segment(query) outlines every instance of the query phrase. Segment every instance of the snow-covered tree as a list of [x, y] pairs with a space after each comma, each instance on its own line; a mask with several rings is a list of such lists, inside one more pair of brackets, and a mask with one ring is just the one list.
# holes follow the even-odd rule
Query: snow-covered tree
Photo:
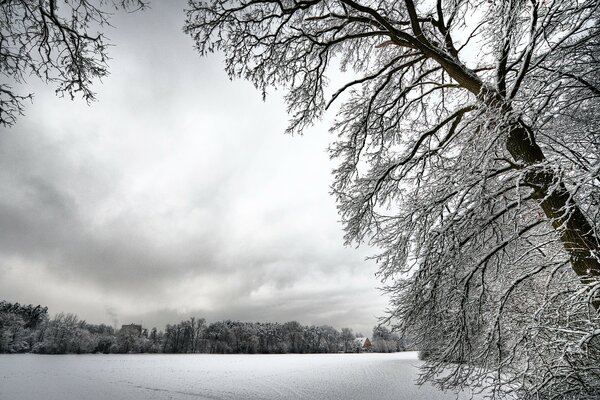
[[373, 328], [372, 337], [371, 342], [373, 347], [373, 351], [378, 352], [384, 352], [384, 353], [401, 351], [404, 350], [400, 336], [396, 332], [391, 332], [390, 329], [384, 326], [378, 325]]
[[[227, 74], [249, 80], [265, 94], [269, 87], [284, 87], [291, 120], [288, 132], [299, 132], [316, 121], [337, 98], [342, 104], [332, 131], [337, 135], [330, 154], [338, 161], [333, 188], [345, 226], [347, 242], [368, 242], [380, 250], [375, 258], [392, 299], [391, 316], [400, 330], [410, 330], [421, 347], [427, 345], [429, 355], [425, 377], [449, 388], [470, 384], [489, 387], [497, 398], [511, 393], [526, 398], [597, 398], [600, 394], [600, 282], [600, 246], [598, 238], [600, 186], [600, 64], [600, 3], [596, 0], [541, 1], [537, 0], [443, 0], [431, 1], [280, 0], [190, 1], [185, 30], [193, 37], [201, 54], [217, 51], [224, 53]], [[327, 98], [327, 74], [338, 65], [353, 76]]]
[[73, 97], [79, 95], [87, 101], [94, 100], [94, 93], [91, 87], [93, 81], [107, 75], [108, 45], [107, 40], [101, 31], [109, 22], [113, 10], [121, 8], [129, 11], [144, 8], [146, 4], [144, 0], [73, 0], [2, 0], [0, 4], [0, 75], [2, 79], [0, 86], [0, 125], [11, 126], [24, 110], [23, 102], [33, 97], [32, 93], [22, 92], [20, 86], [27, 86], [27, 80], [34, 76], [48, 83], [55, 84], [57, 94]]
[[352, 345], [356, 337], [353, 332], [352, 329], [348, 328], [342, 328], [341, 331], [340, 338], [343, 346], [343, 350], [344, 352], [348, 352], [352, 350]]
[[[45, 331], [44, 338], [41, 342], [37, 343], [33, 350], [36, 352], [50, 354], [60, 354], [80, 352], [82, 346], [79, 341], [81, 338], [81, 325], [86, 323], [80, 320], [76, 315], [69, 313], [59, 313], [49, 321]], [[85, 340], [87, 342], [88, 336], [87, 334]]]

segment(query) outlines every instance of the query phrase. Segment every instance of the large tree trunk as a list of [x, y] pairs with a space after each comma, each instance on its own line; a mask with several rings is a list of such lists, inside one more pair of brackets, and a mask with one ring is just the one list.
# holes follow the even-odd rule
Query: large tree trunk
[[[572, 268], [579, 277], [582, 283], [589, 285], [600, 284], [600, 244], [593, 228], [573, 198], [571, 194], [554, 171], [544, 165], [545, 157], [541, 149], [537, 144], [532, 131], [521, 121], [515, 121], [509, 128], [510, 130], [506, 145], [507, 149], [515, 160], [532, 168], [524, 176], [524, 184], [530, 186], [534, 191], [534, 197], [558, 233], [561, 241], [570, 258]], [[600, 289], [596, 288], [596, 293], [593, 294], [592, 304], [596, 310], [600, 310]]]
[[561, 242], [568, 253], [573, 270], [579, 277], [582, 283], [589, 286], [593, 290], [591, 303], [596, 310], [600, 312], [600, 287], [593, 287], [600, 284], [600, 241], [589, 222], [573, 198], [571, 194], [553, 170], [544, 165], [546, 160], [542, 150], [536, 143], [533, 131], [521, 120], [514, 120], [511, 107], [503, 95], [494, 88], [486, 84], [473, 72], [455, 58], [422, 38], [414, 44], [426, 55], [437, 61], [452, 78], [491, 108], [506, 116], [512, 122], [508, 124], [509, 134], [506, 147], [514, 160], [532, 168], [525, 176], [524, 184], [534, 188], [534, 196], [547, 217], [559, 234]]

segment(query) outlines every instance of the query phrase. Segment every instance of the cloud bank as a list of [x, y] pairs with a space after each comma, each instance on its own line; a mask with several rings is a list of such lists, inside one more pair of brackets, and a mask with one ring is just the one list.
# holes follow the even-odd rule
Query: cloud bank
[[119, 16], [108, 34], [113, 43], [110, 78], [96, 85], [99, 101], [91, 105], [54, 97], [52, 88], [33, 82], [36, 97], [16, 126], [0, 133], [0, 226], [0, 297], [13, 301], [47, 304], [53, 312], [74, 312], [92, 322], [125, 323], [142, 320], [145, 326], [160, 326], [195, 314], [211, 320], [224, 319], [275, 321], [297, 320], [305, 324], [329, 324], [369, 331], [387, 303], [376, 289], [375, 264], [363, 260], [373, 250], [342, 247], [342, 234], [333, 198], [328, 193], [332, 166], [325, 151], [330, 139], [325, 122], [300, 138], [283, 135], [287, 120], [284, 105], [276, 92], [264, 102], [248, 83], [228, 81], [218, 56], [201, 60], [181, 30], [184, 4], [154, 2], [153, 9], [143, 13]]

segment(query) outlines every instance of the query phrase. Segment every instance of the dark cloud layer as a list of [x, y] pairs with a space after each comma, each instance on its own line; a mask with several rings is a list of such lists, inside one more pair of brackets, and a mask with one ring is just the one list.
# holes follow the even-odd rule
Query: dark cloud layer
[[36, 83], [36, 99], [15, 127], [0, 134], [0, 261], [0, 297], [15, 301], [49, 304], [52, 312], [67, 311], [96, 322], [123, 323], [134, 320], [158, 326], [192, 315], [215, 319], [298, 321], [307, 324], [329, 324], [369, 330], [386, 303], [375, 289], [374, 265], [363, 260], [368, 251], [344, 248], [333, 197], [328, 196], [331, 164], [325, 152], [328, 139], [324, 125], [297, 139], [282, 134], [286, 123], [285, 107], [276, 95], [263, 104], [258, 93], [245, 82], [229, 82], [218, 57], [200, 59], [181, 30], [184, 4], [154, 2], [153, 9], [145, 13], [120, 16], [114, 22], [118, 28], [108, 33], [116, 47], [112, 51], [111, 76], [97, 86], [99, 102], [90, 105], [54, 98], [52, 89]]

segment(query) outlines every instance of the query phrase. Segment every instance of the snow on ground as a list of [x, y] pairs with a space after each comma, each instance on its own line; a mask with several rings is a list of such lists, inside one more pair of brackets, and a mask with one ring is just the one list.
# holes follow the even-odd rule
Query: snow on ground
[[[0, 355], [0, 400], [74, 400], [121, 399], [125, 400], [168, 399], [178, 400], [197, 399], [221, 400], [240, 399], [273, 400], [277, 399], [358, 400], [446, 400], [457, 399], [455, 394], [441, 392], [430, 386], [418, 386], [414, 384], [420, 363], [414, 352], [386, 354], [251, 355], [68, 355], [64, 356], [22, 355]], [[466, 394], [460, 398], [470, 398]]]

